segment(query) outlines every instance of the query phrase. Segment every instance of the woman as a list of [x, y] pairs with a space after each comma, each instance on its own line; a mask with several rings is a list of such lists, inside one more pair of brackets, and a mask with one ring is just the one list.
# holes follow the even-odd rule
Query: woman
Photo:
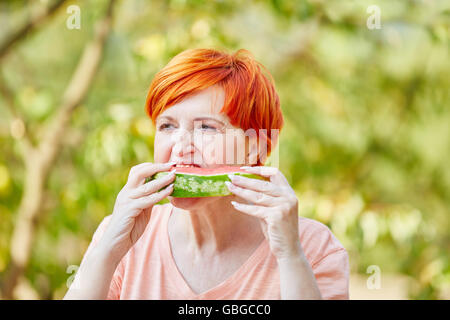
[[[348, 299], [348, 254], [326, 226], [318, 222], [298, 216], [298, 200], [282, 173], [277, 168], [262, 166], [277, 141], [271, 129], [280, 130], [284, 124], [278, 96], [270, 74], [264, 75], [262, 66], [254, 60], [248, 51], [240, 50], [232, 55], [214, 50], [196, 49], [183, 52], [176, 56], [155, 77], [150, 87], [145, 108], [156, 126], [154, 149], [155, 163], [143, 163], [131, 168], [126, 185], [118, 194], [113, 213], [105, 218], [98, 228], [80, 266], [75, 280], [66, 295], [66, 299], [323, 299]], [[235, 177], [228, 186], [233, 195], [221, 197], [191, 198], [174, 198], [169, 195], [173, 192], [174, 171], [178, 166], [189, 165], [212, 168], [225, 164], [225, 160], [244, 149], [244, 157], [234, 162], [235, 166], [247, 165], [247, 171], [266, 177], [267, 181]], [[145, 178], [161, 171], [172, 171], [170, 175], [145, 183]], [[250, 129], [263, 132], [258, 136], [245, 134]], [[167, 197], [171, 202], [164, 204], [156, 204]]]

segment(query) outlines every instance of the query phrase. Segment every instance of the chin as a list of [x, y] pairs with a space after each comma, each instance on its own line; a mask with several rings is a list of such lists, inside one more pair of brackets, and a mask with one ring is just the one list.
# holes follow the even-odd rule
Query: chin
[[207, 203], [211, 202], [211, 198], [212, 199], [216, 197], [203, 197], [181, 198], [177, 198], [169, 196], [168, 197], [168, 198], [173, 206], [184, 210], [192, 210], [203, 206]]

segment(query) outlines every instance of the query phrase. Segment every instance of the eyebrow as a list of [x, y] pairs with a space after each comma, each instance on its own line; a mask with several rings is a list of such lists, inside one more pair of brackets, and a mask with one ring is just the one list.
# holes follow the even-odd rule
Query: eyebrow
[[[194, 121], [203, 120], [213, 120], [218, 122], [225, 126], [225, 123], [221, 120], [217, 118], [209, 116], [200, 116], [202, 117], [198, 117], [194, 118]], [[165, 118], [172, 121], [176, 121], [173, 117], [169, 116], [160, 116], [157, 121], [159, 121], [164, 118]]]

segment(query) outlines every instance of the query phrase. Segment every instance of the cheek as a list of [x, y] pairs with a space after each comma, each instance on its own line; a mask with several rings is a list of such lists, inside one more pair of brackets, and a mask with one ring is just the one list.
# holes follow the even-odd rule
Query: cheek
[[154, 143], [154, 159], [155, 163], [166, 162], [170, 160], [171, 148], [171, 144], [170, 137], [165, 136], [156, 134], [155, 136]]
[[244, 137], [240, 135], [236, 135], [231, 141], [227, 143], [227, 150], [226, 148], [227, 156], [227, 163], [234, 165], [240, 165], [245, 164], [246, 149], [245, 142], [245, 137]]

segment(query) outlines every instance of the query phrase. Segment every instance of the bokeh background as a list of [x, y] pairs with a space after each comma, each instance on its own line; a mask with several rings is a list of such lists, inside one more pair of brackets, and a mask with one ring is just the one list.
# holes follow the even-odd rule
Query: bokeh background
[[[299, 196], [300, 215], [319, 220], [328, 226], [348, 250], [351, 264], [350, 297], [354, 299], [450, 299], [450, 89], [449, 39], [450, 3], [444, 0], [384, 1], [294, 0], [249, 1], [227, 0], [160, 0], [1, 1], [0, 5], [0, 286], [2, 299], [59, 299], [63, 297], [96, 228], [104, 216], [110, 214], [117, 194], [124, 184], [131, 166], [153, 160], [153, 128], [144, 111], [146, 91], [154, 74], [181, 50], [198, 47], [212, 47], [229, 51], [246, 48], [267, 67], [275, 79], [286, 121], [278, 148], [280, 168]], [[366, 23], [371, 14], [366, 11], [370, 5], [378, 5], [381, 15], [381, 29], [369, 29]], [[72, 4], [80, 9], [80, 29], [70, 29], [76, 21]], [[373, 276], [378, 276], [380, 288], [373, 288]]]

